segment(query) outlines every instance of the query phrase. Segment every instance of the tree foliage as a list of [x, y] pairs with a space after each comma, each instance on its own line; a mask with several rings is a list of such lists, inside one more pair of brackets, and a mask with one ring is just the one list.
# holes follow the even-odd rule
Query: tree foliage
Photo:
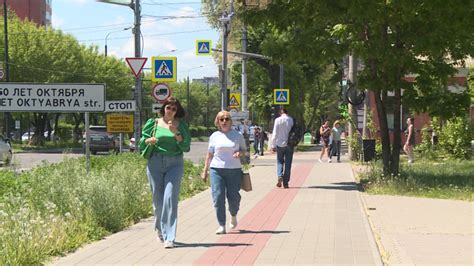
[[[106, 100], [113, 100], [129, 99], [131, 95], [130, 91], [133, 83], [133, 77], [124, 62], [114, 57], [106, 58], [98, 52], [98, 48], [93, 46], [87, 47], [82, 45], [71, 35], [62, 33], [61, 31], [37, 26], [32, 22], [19, 20], [16, 16], [11, 15], [8, 22], [9, 44], [8, 42], [9, 52], [10, 82], [42, 83], [105, 83], [107, 87], [106, 92]], [[44, 142], [43, 131], [53, 129], [49, 121], [53, 118], [53, 114], [43, 113], [35, 113], [32, 123], [35, 127], [36, 133], [32, 144], [40, 144]], [[79, 133], [79, 124], [83, 121], [82, 114], [70, 114], [75, 120], [76, 138]], [[4, 52], [4, 38], [0, 42], [2, 55]], [[3, 37], [3, 22], [0, 30]], [[20, 114], [15, 114], [17, 120]]]
[[[314, 1], [298, 0], [291, 1], [275, 0], [264, 9], [253, 10], [241, 8], [239, 16], [246, 24], [257, 27], [263, 32], [276, 34], [267, 44], [262, 40], [262, 47], [268, 45], [271, 49], [262, 49], [263, 53], [268, 53], [278, 62], [339, 62], [341, 57], [352, 52], [363, 61], [364, 66], [357, 76], [358, 86], [363, 89], [368, 89], [374, 92], [382, 143], [382, 155], [385, 173], [397, 174], [399, 170], [399, 159], [401, 144], [400, 129], [401, 119], [399, 113], [401, 103], [415, 111], [426, 111], [451, 117], [462, 113], [466, 94], [452, 95], [446, 89], [448, 78], [455, 73], [456, 67], [468, 56], [472, 54], [472, 32], [469, 27], [472, 16], [471, 2], [467, 0], [444, 1], [438, 0], [405, 0], [397, 1], [383, 0], [371, 1], [367, 0], [355, 1], [331, 0]], [[394, 119], [393, 142], [390, 138], [387, 117], [388, 110], [393, 110]], [[393, 91], [395, 95], [389, 107], [387, 91]], [[438, 107], [441, 100], [449, 108], [449, 112]], [[406, 75], [414, 75], [414, 82], [404, 79]]]

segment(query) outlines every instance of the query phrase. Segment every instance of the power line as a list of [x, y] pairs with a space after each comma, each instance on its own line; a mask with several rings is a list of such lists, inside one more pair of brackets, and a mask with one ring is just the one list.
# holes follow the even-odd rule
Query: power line
[[158, 3], [154, 1], [149, 2], [151, 3], [147, 3], [145, 2], [141, 4], [146, 5], [177, 5], [194, 4], [201, 4], [201, 2], [170, 2]]
[[[169, 35], [183, 34], [188, 33], [201, 32], [213, 30], [214, 29], [208, 28], [210, 29], [203, 29], [186, 31], [176, 32], [172, 32], [156, 34], [144, 35], [144, 37], [164, 36]], [[82, 40], [78, 40], [78, 42], [88, 42], [97, 41], [101, 41], [104, 39], [102, 38], [100, 39], [96, 39]], [[109, 38], [109, 40], [116, 39], [126, 39], [131, 37], [129, 36], [125, 37], [119, 37]]]

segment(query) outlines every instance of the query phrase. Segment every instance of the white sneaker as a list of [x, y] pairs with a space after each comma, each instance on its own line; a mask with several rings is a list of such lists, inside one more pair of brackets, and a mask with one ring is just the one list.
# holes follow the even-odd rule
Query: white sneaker
[[230, 228], [233, 229], [235, 229], [237, 226], [237, 222], [238, 224], [236, 216], [231, 216]]
[[321, 163], [322, 163], [322, 160], [320, 159], [317, 160]]
[[164, 243], [164, 247], [165, 249], [174, 248], [174, 242], [172, 241], [165, 241]]
[[226, 234], [226, 231], [224, 226], [219, 226], [215, 233], [219, 235], [222, 234]]
[[333, 161], [330, 159], [328, 159], [328, 163], [331, 163]]

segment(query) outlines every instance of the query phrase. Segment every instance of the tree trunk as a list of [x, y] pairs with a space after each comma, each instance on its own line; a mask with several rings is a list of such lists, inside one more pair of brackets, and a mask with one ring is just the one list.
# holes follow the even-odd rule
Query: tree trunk
[[84, 121], [84, 117], [82, 113], [73, 113], [74, 124], [73, 135], [73, 140], [74, 142], [78, 142], [82, 137], [82, 132], [80, 128], [80, 124]]
[[35, 132], [33, 136], [30, 140], [30, 145], [41, 146], [43, 146], [45, 142], [44, 134], [45, 128], [46, 123], [48, 118], [48, 114], [46, 113], [34, 113], [33, 116], [33, 124], [35, 127]]
[[394, 119], [393, 140], [392, 145], [391, 162], [390, 171], [394, 176], [398, 175], [399, 171], [400, 150], [401, 148], [401, 116], [400, 112], [401, 108], [401, 88], [396, 88], [394, 91], [394, 104], [393, 108], [394, 112]]
[[375, 100], [378, 116], [382, 146], [383, 171], [385, 175], [389, 175], [390, 171], [390, 161], [391, 157], [390, 148], [390, 141], [388, 125], [384, 104], [381, 97], [382, 93], [386, 94], [386, 92], [382, 92], [378, 89], [374, 91]]
[[58, 113], [56, 114], [55, 115], [54, 129], [53, 130], [55, 134], [51, 136], [53, 137], [50, 139], [54, 142], [56, 141], [58, 132], [59, 132], [59, 118], [61, 114]]

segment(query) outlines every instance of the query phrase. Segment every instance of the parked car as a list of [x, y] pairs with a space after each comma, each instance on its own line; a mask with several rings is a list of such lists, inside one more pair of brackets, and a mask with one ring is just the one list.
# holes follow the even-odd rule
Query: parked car
[[[34, 131], [32, 131], [28, 132], [30, 133], [26, 132], [21, 136], [21, 141], [23, 142], [27, 142], [32, 138], [35, 133]], [[48, 137], [48, 133], [46, 130], [44, 133], [44, 137], [46, 138]], [[54, 131], [52, 131], [51, 134], [52, 137], [54, 135]]]
[[[97, 154], [97, 152], [106, 152], [113, 151], [118, 153], [119, 147], [118, 139], [114, 135], [107, 132], [105, 126], [90, 126], [90, 152], [93, 154]], [[85, 150], [85, 133], [83, 137], [84, 141], [84, 152]]]
[[12, 147], [9, 139], [4, 138], [4, 136], [0, 135], [0, 164], [5, 165], [7, 165], [11, 163], [12, 157]]

